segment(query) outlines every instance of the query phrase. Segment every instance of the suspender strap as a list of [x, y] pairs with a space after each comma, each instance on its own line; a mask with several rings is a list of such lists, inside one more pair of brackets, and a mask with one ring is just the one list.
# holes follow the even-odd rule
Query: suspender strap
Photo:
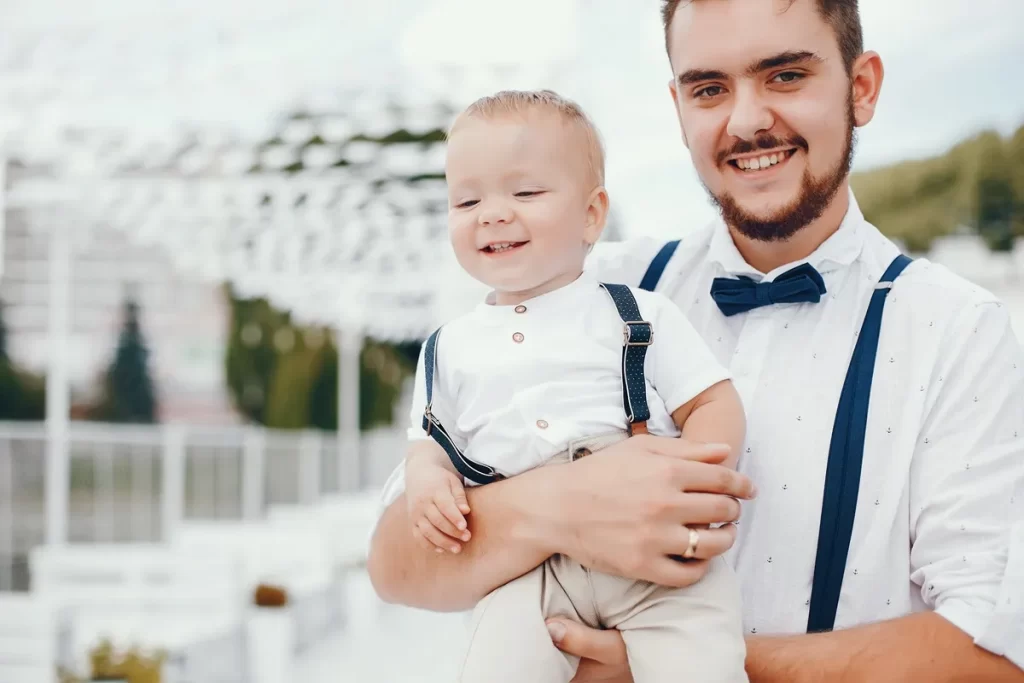
[[445, 451], [458, 472], [467, 479], [481, 485], [493, 482], [503, 478], [498, 472], [489, 466], [478, 463], [467, 458], [458, 447], [438, 419], [431, 413], [433, 382], [436, 364], [437, 342], [440, 331], [440, 327], [427, 339], [424, 355], [424, 364], [427, 401], [422, 424], [423, 428]]
[[602, 283], [601, 285], [611, 297], [624, 324], [622, 363], [623, 404], [630, 427], [630, 434], [647, 433], [646, 423], [650, 416], [646, 393], [645, 370], [645, 359], [647, 348], [653, 341], [653, 328], [651, 323], [642, 320], [637, 302], [629, 287], [624, 285]]
[[852, 533], [858, 496], [870, 394], [885, 300], [893, 282], [912, 261], [902, 253], [890, 264], [873, 292], [855, 347], [838, 405], [828, 459], [807, 630], [811, 632], [831, 631], [834, 626]]
[[674, 240], [665, 244], [659, 251], [650, 264], [638, 288], [648, 291], [654, 291], [667, 265], [679, 244], [681, 240]]

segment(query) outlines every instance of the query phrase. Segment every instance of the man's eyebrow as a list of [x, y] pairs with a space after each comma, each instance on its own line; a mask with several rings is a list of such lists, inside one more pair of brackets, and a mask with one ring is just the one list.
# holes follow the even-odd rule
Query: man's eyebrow
[[808, 51], [788, 51], [766, 58], [762, 59], [750, 65], [747, 70], [747, 75], [754, 75], [767, 70], [784, 66], [793, 65], [805, 62], [812, 62], [821, 63], [825, 60], [814, 52]]
[[687, 85], [700, 82], [714, 80], [726, 80], [727, 76], [724, 72], [715, 70], [695, 69], [691, 69], [681, 73], [677, 77], [677, 83], [680, 85]]

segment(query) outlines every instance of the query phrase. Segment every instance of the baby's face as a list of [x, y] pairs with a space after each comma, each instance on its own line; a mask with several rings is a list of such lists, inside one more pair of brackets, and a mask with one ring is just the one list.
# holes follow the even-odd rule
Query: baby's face
[[458, 124], [449, 139], [446, 172], [449, 194], [449, 223], [451, 240], [459, 263], [471, 276], [497, 290], [498, 304], [516, 303], [567, 284], [578, 276], [589, 247], [601, 233], [603, 215], [592, 207], [594, 194], [603, 191], [591, 179], [583, 136], [555, 113], [536, 111], [523, 116], [503, 116], [494, 118], [468, 117]]

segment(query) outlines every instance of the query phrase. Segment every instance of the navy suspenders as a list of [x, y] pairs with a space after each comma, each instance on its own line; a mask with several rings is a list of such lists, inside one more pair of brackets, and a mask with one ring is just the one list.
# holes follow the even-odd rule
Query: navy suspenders
[[[650, 416], [647, 400], [644, 368], [647, 349], [653, 342], [653, 328], [650, 322], [642, 320], [635, 296], [626, 285], [601, 283], [601, 287], [609, 294], [623, 323], [622, 370], [622, 397], [630, 434], [648, 433], [646, 423]], [[479, 485], [487, 484], [503, 479], [502, 475], [490, 466], [470, 460], [456, 444], [438, 419], [432, 412], [433, 384], [437, 363], [437, 344], [441, 327], [433, 332], [426, 342], [424, 352], [424, 367], [427, 403], [424, 412], [422, 427], [445, 451], [456, 469], [463, 477]]]
[[858, 496], [870, 394], [885, 301], [893, 282], [912, 261], [900, 253], [888, 267], [873, 292], [852, 356], [839, 401], [829, 451], [807, 628], [808, 632], [831, 631], [834, 625], [852, 533]]
[[[832, 631], [834, 625], [852, 534], [862, 467], [866, 426], [872, 381], [885, 301], [893, 282], [911, 262], [910, 257], [900, 254], [889, 265], [873, 291], [851, 359], [838, 404], [828, 457], [807, 628], [808, 632]], [[652, 261], [640, 286], [653, 291], [678, 243], [674, 241], [666, 244]]]

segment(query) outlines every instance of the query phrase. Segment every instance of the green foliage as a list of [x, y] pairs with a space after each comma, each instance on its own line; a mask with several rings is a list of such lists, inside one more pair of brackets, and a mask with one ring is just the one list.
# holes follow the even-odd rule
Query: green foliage
[[129, 299], [123, 305], [123, 325], [115, 355], [104, 377], [103, 395], [98, 404], [91, 412], [90, 417], [95, 420], [118, 423], [140, 423], [151, 424], [157, 422], [158, 408], [155, 387], [149, 370], [149, 352], [140, 324], [138, 303]]
[[944, 154], [930, 159], [909, 161], [853, 175], [851, 182], [865, 217], [890, 237], [901, 239], [911, 251], [926, 251], [934, 239], [965, 228], [980, 234], [993, 249], [1009, 249], [1015, 236], [1024, 236], [1024, 126], [1007, 141], [992, 132], [986, 132], [960, 143]]
[[4, 307], [0, 301], [0, 420], [29, 421], [37, 421], [45, 418], [45, 379], [16, 367], [11, 361], [7, 351], [7, 333], [3, 315]]
[[[288, 315], [273, 309], [264, 299], [244, 300], [234, 296], [228, 291], [232, 311], [231, 330], [226, 357], [227, 378], [230, 392], [237, 407], [249, 420], [272, 428], [283, 429], [315, 428], [330, 431], [337, 430], [338, 400], [338, 351], [333, 333], [313, 327], [293, 326]], [[360, 425], [362, 430], [391, 423], [395, 402], [399, 398], [405, 379], [414, 372], [418, 345], [394, 345], [367, 339], [361, 352], [360, 395]]]

